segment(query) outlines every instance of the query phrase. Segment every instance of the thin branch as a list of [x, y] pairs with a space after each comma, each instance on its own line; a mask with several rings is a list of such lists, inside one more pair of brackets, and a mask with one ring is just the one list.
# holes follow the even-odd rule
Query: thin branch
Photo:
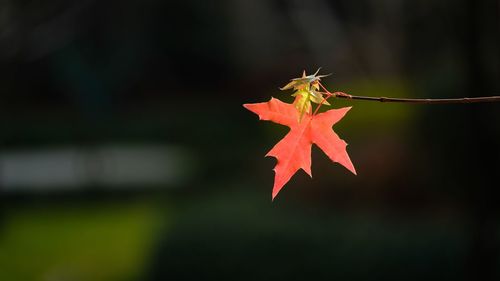
[[437, 99], [422, 99], [400, 98], [378, 97], [360, 96], [348, 95], [344, 93], [338, 94], [342, 92], [336, 92], [331, 95], [338, 98], [357, 100], [374, 101], [383, 102], [400, 103], [423, 104], [447, 104], [470, 103], [479, 103], [496, 102], [500, 102], [500, 96], [477, 97], [467, 98], [459, 98]]
[[356, 100], [375, 101], [381, 102], [400, 103], [423, 104], [447, 104], [470, 103], [479, 103], [496, 102], [500, 102], [500, 96], [475, 97], [467, 98], [456, 98], [434, 99], [423, 99], [401, 98], [378, 97], [360, 96], [351, 95], [341, 92], [336, 92], [332, 93], [325, 88], [320, 82], [319, 84], [323, 89], [326, 92], [327, 96], [324, 100], [326, 100], [331, 97]]

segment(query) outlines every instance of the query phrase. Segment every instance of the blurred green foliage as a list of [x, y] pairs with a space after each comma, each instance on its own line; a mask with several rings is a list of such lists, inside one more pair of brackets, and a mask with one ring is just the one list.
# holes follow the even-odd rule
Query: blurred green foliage
[[107, 280], [133, 280], [143, 273], [146, 258], [150, 253], [151, 246], [158, 223], [159, 217], [158, 209], [148, 202], [131, 202], [93, 202], [89, 204], [72, 204], [66, 203], [37, 205], [21, 208], [7, 208], [4, 217], [3, 230], [0, 234], [0, 280], [90, 280], [94, 281]]

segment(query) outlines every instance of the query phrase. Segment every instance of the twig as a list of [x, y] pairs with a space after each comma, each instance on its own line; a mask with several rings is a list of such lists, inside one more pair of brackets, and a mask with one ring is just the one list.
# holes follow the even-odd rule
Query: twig
[[467, 98], [458, 98], [436, 99], [423, 99], [401, 98], [377, 97], [361, 96], [347, 95], [343, 93], [339, 94], [341, 92], [332, 93], [332, 96], [339, 98], [356, 100], [375, 101], [382, 102], [401, 103], [424, 104], [447, 104], [470, 103], [479, 103], [496, 102], [500, 102], [500, 96], [477, 97]]
[[457, 98], [435, 99], [423, 99], [401, 98], [378, 97], [360, 96], [351, 95], [341, 92], [336, 92], [332, 93], [325, 88], [320, 82], [319, 84], [323, 89], [326, 92], [327, 96], [322, 103], [331, 97], [335, 97], [339, 98], [356, 100], [375, 101], [381, 102], [402, 103], [425, 104], [447, 104], [470, 103], [477, 103], [496, 102], [500, 102], [500, 96], [475, 97], [467, 98]]

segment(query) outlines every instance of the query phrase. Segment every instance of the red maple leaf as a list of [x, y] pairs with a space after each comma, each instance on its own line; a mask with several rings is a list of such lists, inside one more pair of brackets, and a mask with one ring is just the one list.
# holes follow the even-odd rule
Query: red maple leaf
[[290, 127], [289, 133], [268, 152], [266, 156], [271, 156], [277, 158], [277, 163], [274, 169], [275, 173], [275, 178], [272, 196], [273, 200], [282, 188], [299, 169], [303, 169], [308, 174], [312, 177], [311, 168], [311, 147], [314, 142], [332, 161], [339, 163], [356, 175], [355, 169], [347, 153], [346, 148], [347, 144], [332, 130], [332, 126], [344, 117], [350, 107], [334, 109], [315, 115], [306, 112], [299, 123], [299, 113], [293, 104], [285, 103], [272, 97], [269, 102], [250, 104], [244, 104], [245, 108], [257, 114], [260, 120], [267, 120]]

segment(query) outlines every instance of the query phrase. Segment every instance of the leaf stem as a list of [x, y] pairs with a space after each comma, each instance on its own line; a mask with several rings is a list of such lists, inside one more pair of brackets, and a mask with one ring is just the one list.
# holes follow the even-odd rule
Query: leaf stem
[[326, 99], [324, 96], [321, 102], [316, 108], [313, 114], [313, 116], [316, 115], [320, 108], [327, 100], [328, 99], [334, 96], [336, 97], [340, 97], [340, 96], [348, 98], [353, 96], [351, 96], [342, 92], [338, 92], [332, 93], [325, 88], [319, 81], [318, 83], [325, 92], [326, 96], [327, 95]]

